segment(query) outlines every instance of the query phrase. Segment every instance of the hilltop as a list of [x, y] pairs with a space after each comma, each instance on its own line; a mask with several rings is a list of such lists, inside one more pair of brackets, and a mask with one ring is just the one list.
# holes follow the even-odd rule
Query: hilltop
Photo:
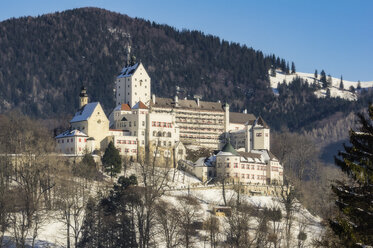
[[[330, 92], [330, 96], [335, 98], [338, 97], [351, 101], [356, 101], [358, 97], [356, 93], [354, 93], [349, 90], [352, 85], [356, 90], [360, 85], [361, 89], [368, 89], [373, 87], [373, 81], [362, 82], [342, 80], [343, 81], [344, 89], [340, 89], [340, 83], [341, 79], [339, 78], [331, 77], [332, 81], [330, 88], [329, 86]], [[281, 69], [276, 69], [276, 76], [269, 75], [270, 83], [271, 87], [275, 93], [277, 89], [278, 84], [282, 84], [284, 82], [287, 84], [291, 83], [295, 78], [300, 78], [309, 83], [316, 82], [321, 87], [322, 84], [320, 80], [320, 75], [316, 79], [314, 74], [310, 73], [297, 72], [289, 74], [284, 73]], [[320, 89], [315, 91], [315, 95], [320, 98], [322, 97], [326, 97], [326, 89]]]

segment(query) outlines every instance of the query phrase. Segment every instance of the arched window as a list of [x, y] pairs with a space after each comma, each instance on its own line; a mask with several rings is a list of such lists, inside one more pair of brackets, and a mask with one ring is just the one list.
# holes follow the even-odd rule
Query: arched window
[[155, 137], [157, 135], [157, 131], [153, 131], [153, 136]]
[[161, 131], [158, 132], [158, 137], [161, 137], [162, 135]]
[[168, 132], [167, 135], [167, 137], [171, 137], [171, 132]]

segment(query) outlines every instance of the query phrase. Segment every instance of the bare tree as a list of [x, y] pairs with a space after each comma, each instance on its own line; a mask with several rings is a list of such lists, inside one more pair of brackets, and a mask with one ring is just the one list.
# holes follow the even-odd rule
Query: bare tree
[[180, 205], [179, 209], [181, 222], [180, 220], [180, 227], [182, 239], [182, 245], [187, 248], [192, 247], [192, 246], [194, 242], [193, 238], [197, 234], [195, 229], [194, 224], [197, 220], [199, 220], [200, 215], [199, 213], [200, 209], [200, 205], [198, 201], [194, 197], [188, 196], [183, 196], [179, 198]]
[[219, 219], [213, 216], [209, 216], [209, 217], [204, 223], [204, 228], [209, 234], [210, 247], [215, 248], [217, 247], [217, 245], [219, 237], [218, 238], [220, 231], [220, 224]]
[[2, 123], [2, 128], [0, 131], [0, 144], [1, 154], [7, 158], [11, 169], [7, 171], [5, 186], [10, 179], [12, 182], [11, 186], [4, 188], [9, 192], [10, 198], [8, 199], [12, 206], [9, 217], [10, 223], [10, 230], [17, 247], [24, 247], [26, 244], [26, 237], [32, 237], [32, 245], [33, 247], [40, 227], [44, 219], [44, 212], [51, 207], [51, 190], [54, 185], [53, 173], [56, 163], [56, 159], [50, 154], [54, 149], [54, 141], [51, 136], [46, 130], [41, 123], [32, 120], [18, 113], [13, 112], [3, 116]]
[[170, 203], [163, 201], [158, 201], [156, 208], [156, 220], [159, 227], [159, 230], [163, 237], [167, 248], [172, 248], [176, 247], [180, 245], [180, 228], [181, 217], [179, 212], [177, 208]]
[[232, 211], [230, 215], [226, 219], [227, 223], [227, 227], [225, 231], [226, 232], [227, 242], [231, 247], [241, 248], [246, 247], [252, 247], [255, 240], [254, 237], [250, 237], [250, 222], [253, 218], [252, 215], [252, 211], [253, 211], [252, 207], [246, 204], [242, 203], [237, 206], [232, 206]]
[[299, 205], [298, 207], [294, 189], [290, 186], [285, 184], [282, 188], [281, 192], [280, 201], [283, 205], [285, 210], [284, 220], [285, 218], [284, 230], [284, 234], [286, 243], [286, 247], [289, 248], [291, 247], [292, 232], [292, 228], [294, 223], [294, 217], [295, 213], [299, 210]]

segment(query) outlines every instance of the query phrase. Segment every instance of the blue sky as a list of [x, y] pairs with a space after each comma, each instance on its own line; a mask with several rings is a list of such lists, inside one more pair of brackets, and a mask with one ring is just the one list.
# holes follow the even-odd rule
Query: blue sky
[[224, 1], [220, 0], [145, 0], [138, 1], [116, 0], [31, 0], [15, 0], [11, 1], [3, 0], [0, 6], [0, 20], [4, 20], [12, 17], [33, 16], [80, 7], [93, 6], [107, 9], [134, 17], [139, 17], [159, 23], [173, 26], [179, 29], [183, 28], [200, 30], [208, 34], [212, 34], [229, 41], [238, 42], [262, 51], [266, 54], [275, 54], [290, 61], [294, 61], [298, 71], [313, 73], [316, 68], [320, 72], [322, 68], [329, 74], [335, 77], [343, 76], [345, 80], [373, 81], [373, 1], [367, 0], [262, 0], [253, 1], [247, 0]]

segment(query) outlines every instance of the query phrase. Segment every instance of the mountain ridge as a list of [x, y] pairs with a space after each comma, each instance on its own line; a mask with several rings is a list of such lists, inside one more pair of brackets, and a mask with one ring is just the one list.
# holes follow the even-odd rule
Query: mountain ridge
[[230, 103], [231, 111], [247, 111], [263, 118], [275, 129], [280, 130], [284, 125], [291, 130], [297, 130], [329, 116], [338, 111], [346, 112], [360, 109], [369, 97], [365, 97], [363, 101], [358, 100], [354, 106], [342, 99], [319, 99], [301, 82], [292, 83], [280, 89], [284, 94], [278, 97], [274, 96], [271, 88], [268, 72], [272, 67], [286, 68], [286, 61], [274, 55], [266, 56], [261, 51], [233, 42], [228, 42], [212, 35], [206, 35], [199, 31], [183, 30], [179, 31], [172, 27], [97, 8], [87, 7], [33, 17], [15, 18], [0, 22], [0, 112], [18, 108], [24, 113], [39, 118], [56, 118], [62, 115], [70, 115], [75, 112], [78, 106], [78, 95], [80, 87], [84, 84], [88, 89], [88, 93], [91, 101], [99, 101], [107, 113], [111, 111], [115, 104], [113, 91], [115, 78], [123, 67], [127, 58], [127, 44], [131, 45], [132, 54], [142, 61], [152, 80], [151, 92], [161, 97], [173, 97], [176, 93], [181, 98], [199, 95], [206, 101], [218, 101]]

